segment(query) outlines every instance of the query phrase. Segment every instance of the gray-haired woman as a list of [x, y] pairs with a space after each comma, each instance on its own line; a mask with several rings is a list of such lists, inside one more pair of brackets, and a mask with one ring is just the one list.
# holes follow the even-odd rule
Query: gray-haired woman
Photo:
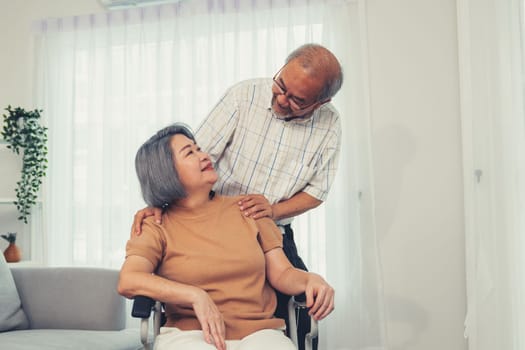
[[282, 234], [270, 218], [254, 220], [243, 215], [238, 209], [238, 197], [214, 196], [211, 190], [218, 177], [207, 154], [200, 150], [190, 130], [184, 124], [174, 124], [161, 130], [140, 147], [136, 157], [136, 169], [144, 199], [148, 205], [165, 208], [161, 224], [156, 223], [153, 217], [148, 217], [143, 223], [143, 234], [127, 242], [125, 262], [122, 267], [118, 289], [121, 294], [129, 298], [144, 295], [165, 303], [167, 321], [156, 341], [156, 349], [175, 348], [181, 350], [224, 349], [264, 349], [283, 350], [294, 349], [293, 343], [284, 335], [284, 321], [273, 316], [276, 305], [275, 289], [290, 295], [306, 293], [310, 316], [318, 320], [327, 316], [334, 308], [334, 291], [321, 276], [293, 268], [282, 251]]

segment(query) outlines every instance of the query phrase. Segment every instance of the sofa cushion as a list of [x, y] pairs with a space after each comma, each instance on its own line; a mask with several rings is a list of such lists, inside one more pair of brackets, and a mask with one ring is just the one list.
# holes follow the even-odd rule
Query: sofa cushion
[[38, 329], [36, 330], [22, 330], [0, 333], [0, 344], [2, 349], [33, 350], [132, 350], [142, 348], [139, 338], [139, 329], [125, 329], [121, 331], [97, 331], [75, 330], [60, 330]]
[[29, 321], [31, 329], [72, 329], [95, 330], [123, 330], [126, 326], [126, 299], [117, 293], [119, 270], [90, 267], [13, 267], [11, 271], [17, 287], [24, 311]]
[[27, 329], [29, 325], [28, 320], [23, 310], [22, 310], [20, 298], [10, 270], [2, 253], [0, 255], [0, 332], [18, 329]]

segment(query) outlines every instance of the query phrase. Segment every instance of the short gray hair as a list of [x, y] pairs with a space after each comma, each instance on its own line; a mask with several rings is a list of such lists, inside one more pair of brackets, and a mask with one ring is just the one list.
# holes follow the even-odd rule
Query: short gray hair
[[188, 126], [182, 123], [175, 123], [160, 130], [142, 145], [137, 152], [135, 159], [135, 166], [143, 198], [147, 204], [152, 207], [166, 208], [173, 202], [186, 197], [186, 192], [179, 178], [174, 162], [173, 153], [171, 149], [170, 140], [174, 135], [181, 134], [195, 141], [194, 135]]
[[313, 75], [323, 76], [325, 80], [323, 88], [317, 98], [322, 101], [334, 97], [341, 87], [343, 82], [343, 71], [339, 62], [333, 53], [326, 48], [318, 44], [310, 43], [301, 46], [289, 54], [285, 62], [287, 64], [294, 59], [298, 59], [299, 63]]

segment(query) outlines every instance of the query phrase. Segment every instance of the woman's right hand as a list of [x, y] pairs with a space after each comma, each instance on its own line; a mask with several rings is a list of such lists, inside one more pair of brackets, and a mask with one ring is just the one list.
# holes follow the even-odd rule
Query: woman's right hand
[[204, 336], [206, 342], [210, 344], [214, 344], [218, 350], [226, 350], [225, 337], [225, 325], [223, 317], [216, 305], [210, 297], [203, 289], [197, 294], [192, 305], [197, 318], [199, 320]]
[[318, 321], [324, 318], [334, 310], [335, 290], [319, 275], [314, 273], [308, 272], [308, 277], [305, 290], [306, 298], [306, 305], [309, 309], [308, 314], [316, 320]]
[[161, 224], [162, 209], [155, 207], [147, 207], [136, 212], [132, 226], [130, 237], [131, 238], [138, 236], [142, 233], [141, 230], [142, 223], [145, 218], [149, 216], [155, 216], [155, 219], [158, 224]]

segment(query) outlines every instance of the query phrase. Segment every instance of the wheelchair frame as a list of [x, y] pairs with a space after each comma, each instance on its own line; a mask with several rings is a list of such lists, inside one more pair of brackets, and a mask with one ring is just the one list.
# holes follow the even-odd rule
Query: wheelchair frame
[[[145, 350], [153, 349], [154, 342], [160, 331], [162, 315], [162, 307], [161, 302], [152, 299], [148, 297], [141, 296], [137, 296], [133, 303], [132, 316], [136, 318], [141, 318], [140, 333], [140, 338]], [[296, 347], [300, 348], [298, 341], [298, 333], [296, 312], [300, 310], [306, 309], [305, 303], [297, 301], [292, 296], [288, 304], [288, 320], [289, 328], [288, 333], [290, 338]], [[318, 337], [318, 322], [310, 317], [310, 331], [305, 335], [304, 346], [304, 350], [314, 350], [314, 339]], [[153, 339], [149, 343], [149, 319], [153, 311]]]

